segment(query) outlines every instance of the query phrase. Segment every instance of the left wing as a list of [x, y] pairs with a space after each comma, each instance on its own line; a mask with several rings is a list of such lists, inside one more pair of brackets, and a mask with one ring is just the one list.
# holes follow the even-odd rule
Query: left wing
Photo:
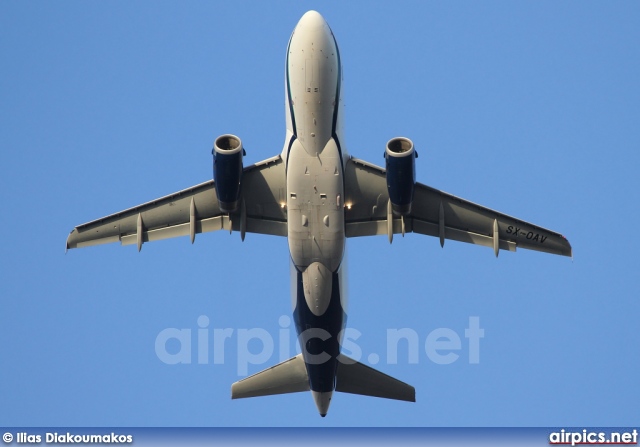
[[181, 236], [190, 236], [192, 243], [197, 233], [215, 231], [223, 229], [240, 231], [243, 240], [245, 232], [287, 236], [286, 214], [281, 204], [285, 202], [286, 191], [284, 165], [280, 156], [276, 156], [243, 169], [240, 211], [230, 215], [220, 211], [213, 180], [192, 187], [158, 199], [76, 227], [71, 232], [67, 239], [66, 248], [77, 248], [120, 241], [122, 245], [137, 244], [139, 251], [143, 243], [152, 241]]
[[385, 169], [351, 157], [346, 166], [345, 173], [346, 236], [353, 237], [387, 234], [391, 242], [393, 234], [411, 232], [438, 237], [442, 246], [447, 239], [492, 247], [497, 257], [499, 249], [515, 251], [517, 247], [572, 257], [572, 248], [566, 238], [560, 234], [487, 208], [416, 182], [412, 210], [408, 216], [400, 217], [392, 214], [386, 183], [386, 174]]

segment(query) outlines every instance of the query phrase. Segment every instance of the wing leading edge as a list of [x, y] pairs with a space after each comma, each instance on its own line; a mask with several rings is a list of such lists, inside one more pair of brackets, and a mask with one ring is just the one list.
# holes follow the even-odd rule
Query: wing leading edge
[[69, 234], [66, 244], [66, 249], [83, 247], [120, 241], [122, 245], [137, 244], [139, 250], [143, 243], [179, 236], [190, 236], [192, 243], [196, 234], [224, 229], [240, 231], [243, 238], [245, 232], [283, 236], [287, 236], [286, 214], [281, 204], [285, 202], [286, 191], [284, 165], [280, 156], [276, 156], [243, 169], [243, 175], [241, 196], [242, 204], [239, 211], [230, 215], [220, 211], [213, 180], [192, 187], [175, 193], [76, 227]]
[[386, 184], [386, 174], [384, 169], [359, 159], [351, 158], [347, 163], [345, 175], [346, 233], [347, 237], [355, 237], [387, 234], [391, 242], [393, 234], [412, 232], [437, 237], [443, 246], [446, 239], [486, 246], [493, 248], [497, 256], [499, 249], [515, 251], [517, 247], [566, 256], [572, 256], [572, 249], [567, 239], [560, 234], [476, 204], [416, 182], [412, 209], [409, 215], [401, 218], [392, 214]]

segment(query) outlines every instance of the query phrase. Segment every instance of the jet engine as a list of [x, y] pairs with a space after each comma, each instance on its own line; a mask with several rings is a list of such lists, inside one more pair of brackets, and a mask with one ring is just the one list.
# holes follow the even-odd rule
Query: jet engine
[[412, 141], [407, 138], [402, 137], [398, 137], [390, 140], [387, 144], [385, 153], [386, 169], [386, 179], [388, 192], [394, 214], [399, 215], [406, 215], [410, 213], [414, 194], [415, 178], [415, 159], [417, 155]]
[[245, 154], [240, 138], [234, 135], [228, 134], [219, 137], [215, 140], [212, 152], [213, 156], [213, 174], [217, 198], [219, 202], [220, 210], [224, 212], [235, 212], [238, 208], [243, 168], [243, 157]]

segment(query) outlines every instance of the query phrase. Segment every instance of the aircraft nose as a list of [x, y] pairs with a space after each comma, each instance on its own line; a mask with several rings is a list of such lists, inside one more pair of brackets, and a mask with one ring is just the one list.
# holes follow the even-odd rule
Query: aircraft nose
[[312, 10], [305, 13], [302, 17], [298, 23], [298, 27], [303, 27], [307, 29], [315, 29], [322, 28], [327, 24], [322, 15], [316, 11]]

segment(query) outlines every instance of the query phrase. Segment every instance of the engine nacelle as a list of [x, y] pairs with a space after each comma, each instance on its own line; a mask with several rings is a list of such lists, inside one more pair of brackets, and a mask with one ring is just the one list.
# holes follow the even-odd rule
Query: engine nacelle
[[215, 188], [217, 197], [221, 211], [226, 212], [235, 212], [238, 208], [243, 168], [243, 157], [245, 154], [240, 138], [234, 135], [227, 134], [219, 137], [215, 140], [212, 152], [213, 156], [213, 175], [215, 183]]
[[417, 153], [411, 140], [403, 137], [398, 137], [390, 140], [387, 144], [385, 152], [386, 168], [386, 176], [388, 192], [394, 214], [399, 215], [406, 215], [410, 213], [414, 194], [415, 180], [415, 160]]

